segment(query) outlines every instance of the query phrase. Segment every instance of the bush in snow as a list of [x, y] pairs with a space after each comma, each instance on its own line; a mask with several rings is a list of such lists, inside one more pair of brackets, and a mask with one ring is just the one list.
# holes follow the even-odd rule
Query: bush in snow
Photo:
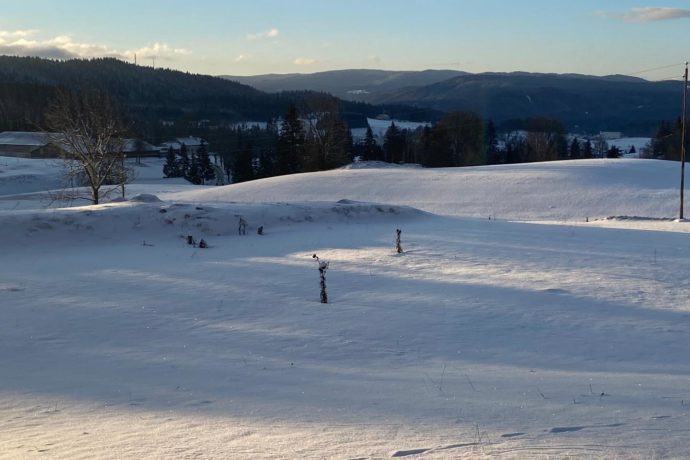
[[327, 294], [326, 285], [325, 273], [329, 266], [329, 263], [325, 261], [321, 261], [319, 257], [315, 254], [313, 254], [313, 258], [317, 260], [320, 277], [320, 301], [325, 304], [328, 303], [328, 298]]

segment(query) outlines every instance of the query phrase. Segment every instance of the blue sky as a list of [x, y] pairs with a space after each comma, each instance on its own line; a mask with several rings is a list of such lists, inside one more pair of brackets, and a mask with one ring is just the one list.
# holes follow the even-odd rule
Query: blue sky
[[[600, 75], [622, 73], [653, 79], [678, 78], [684, 61], [690, 58], [690, 1], [647, 2], [575, 0], [255, 0], [240, 1], [200, 0], [115, 0], [109, 1], [57, 0], [0, 0], [0, 53], [61, 58], [111, 56], [133, 61], [135, 53], [140, 64], [161, 66], [208, 74], [304, 73], [343, 68], [377, 68], [395, 70], [420, 70], [430, 68], [446, 68], [473, 72], [496, 71], [573, 72]], [[656, 71], [642, 72], [659, 67], [666, 67]]]

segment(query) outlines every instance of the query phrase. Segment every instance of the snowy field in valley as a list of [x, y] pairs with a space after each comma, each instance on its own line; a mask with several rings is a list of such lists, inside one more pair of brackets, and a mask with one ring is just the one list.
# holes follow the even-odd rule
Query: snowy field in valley
[[[125, 202], [64, 208], [55, 198], [59, 180], [54, 162], [0, 158], [0, 458], [128, 458], [367, 459], [392, 458], [687, 458], [690, 454], [690, 266], [689, 223], [677, 221], [679, 164], [647, 160], [592, 160], [488, 167], [443, 169], [362, 167], [282, 177], [222, 187], [199, 187], [160, 178], [161, 160], [148, 160], [136, 168], [138, 179], [126, 188], [128, 198], [150, 193]], [[320, 304], [315, 253], [331, 263], [326, 277], [330, 304]], [[207, 250], [186, 245], [186, 234], [209, 242]], [[394, 252], [394, 229], [402, 229], [403, 255]], [[247, 236], [236, 234], [239, 217], [249, 222]]]
[[[373, 118], [367, 118], [367, 124], [372, 129], [372, 133], [376, 139], [381, 144], [383, 144], [385, 134], [388, 129], [393, 123], [400, 129], [414, 131], [421, 127], [429, 126], [431, 124], [427, 122], [415, 122], [403, 120], [381, 120]], [[353, 138], [356, 140], [364, 139], [366, 134], [366, 128], [354, 128], [352, 131]]]

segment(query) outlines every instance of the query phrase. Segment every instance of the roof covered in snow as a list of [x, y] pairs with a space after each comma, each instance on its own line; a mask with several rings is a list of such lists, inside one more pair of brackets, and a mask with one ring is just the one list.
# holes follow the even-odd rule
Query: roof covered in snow
[[51, 136], [54, 136], [54, 134], [43, 132], [26, 132], [7, 131], [0, 133], [0, 145], [33, 146], [43, 146], [49, 144], [51, 140]]
[[179, 137], [163, 143], [162, 142], [161, 147], [166, 148], [173, 147], [173, 149], [180, 149], [183, 144], [188, 147], [196, 147], [201, 146], [202, 142], [206, 144], [208, 143], [205, 140], [198, 137], [189, 136], [185, 137]]

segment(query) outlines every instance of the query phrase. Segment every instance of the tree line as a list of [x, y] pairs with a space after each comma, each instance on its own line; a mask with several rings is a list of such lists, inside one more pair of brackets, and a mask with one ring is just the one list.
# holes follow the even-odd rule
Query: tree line
[[[400, 128], [393, 120], [381, 140], [376, 138], [371, 127], [367, 126], [364, 137], [355, 142], [349, 124], [340, 117], [337, 108], [326, 103], [325, 105], [298, 108], [292, 104], [279, 122], [270, 121], [264, 126], [238, 127], [226, 130], [208, 130], [203, 134], [208, 136], [228, 182], [240, 182], [274, 176], [331, 169], [347, 165], [354, 160], [420, 164], [427, 167], [453, 167], [591, 158], [598, 156], [620, 156], [620, 152], [584, 139], [575, 138], [568, 142], [564, 125], [557, 120], [542, 117], [526, 120], [527, 131], [499, 134], [493, 122], [471, 112], [454, 112], [443, 115], [437, 122], [413, 130]], [[168, 163], [172, 164], [181, 158], [169, 158]]]
[[[660, 123], [658, 128], [652, 141], [651, 148], [647, 155], [651, 157], [675, 161], [680, 161], [681, 157], [682, 133], [683, 126], [681, 118], [678, 118], [674, 121], [665, 121]], [[690, 135], [686, 135], [686, 153], [690, 152]]]

